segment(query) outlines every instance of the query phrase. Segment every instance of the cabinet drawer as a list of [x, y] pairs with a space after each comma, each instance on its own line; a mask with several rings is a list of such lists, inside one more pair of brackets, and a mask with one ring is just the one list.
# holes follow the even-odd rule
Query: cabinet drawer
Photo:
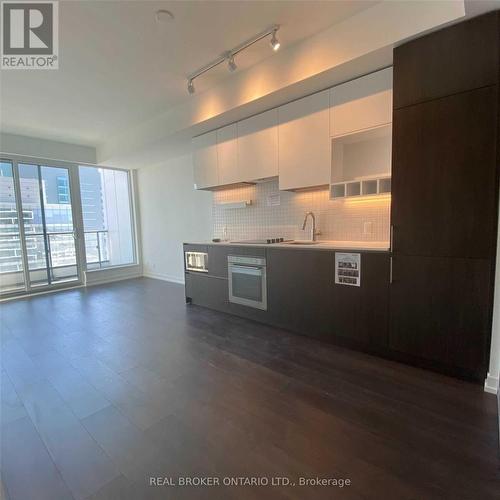
[[229, 305], [228, 296], [228, 289], [227, 280], [206, 275], [187, 272], [185, 275], [185, 297], [190, 299], [192, 303], [198, 305], [224, 312], [228, 310]]

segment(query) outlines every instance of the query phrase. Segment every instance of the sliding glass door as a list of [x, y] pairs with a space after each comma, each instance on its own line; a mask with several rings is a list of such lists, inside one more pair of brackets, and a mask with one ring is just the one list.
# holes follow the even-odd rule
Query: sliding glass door
[[1, 164], [0, 176], [0, 211], [1, 215], [0, 228], [0, 293], [5, 294], [36, 291], [81, 283], [82, 277], [81, 253], [79, 249], [72, 197], [72, 186], [77, 185], [72, 177], [77, 172], [65, 167], [3, 160]]
[[15, 171], [12, 161], [2, 160], [0, 163], [0, 292], [5, 293], [14, 293], [26, 290], [25, 271], [25, 265], [20, 223], [17, 183], [14, 176]]

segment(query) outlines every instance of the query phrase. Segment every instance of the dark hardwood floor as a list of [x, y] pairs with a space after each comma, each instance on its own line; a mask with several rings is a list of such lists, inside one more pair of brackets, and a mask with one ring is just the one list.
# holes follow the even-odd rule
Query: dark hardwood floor
[[[1, 426], [2, 487], [8, 500], [196, 498], [223, 499], [269, 498], [422, 499], [494, 499], [500, 498], [496, 398], [483, 392], [482, 387], [333, 346], [239, 318], [184, 304], [183, 287], [149, 279], [138, 279], [85, 289], [72, 290], [1, 304], [0, 311], [2, 349]], [[244, 477], [288, 477], [297, 486], [148, 487], [150, 477]], [[298, 487], [299, 477], [350, 479], [350, 486]]]

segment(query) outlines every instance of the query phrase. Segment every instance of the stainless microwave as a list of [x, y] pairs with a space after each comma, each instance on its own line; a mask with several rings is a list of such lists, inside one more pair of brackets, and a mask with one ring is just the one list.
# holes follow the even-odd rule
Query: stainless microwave
[[190, 271], [203, 272], [208, 272], [208, 254], [203, 252], [198, 252], [186, 251], [185, 254], [185, 262], [186, 270]]

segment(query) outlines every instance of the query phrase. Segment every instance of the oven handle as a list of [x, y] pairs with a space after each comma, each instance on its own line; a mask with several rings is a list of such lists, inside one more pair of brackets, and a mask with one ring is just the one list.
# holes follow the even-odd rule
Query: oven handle
[[230, 271], [235, 272], [242, 274], [259, 275], [263, 274], [265, 268], [264, 267], [254, 266], [246, 266], [230, 264], [229, 267]]

